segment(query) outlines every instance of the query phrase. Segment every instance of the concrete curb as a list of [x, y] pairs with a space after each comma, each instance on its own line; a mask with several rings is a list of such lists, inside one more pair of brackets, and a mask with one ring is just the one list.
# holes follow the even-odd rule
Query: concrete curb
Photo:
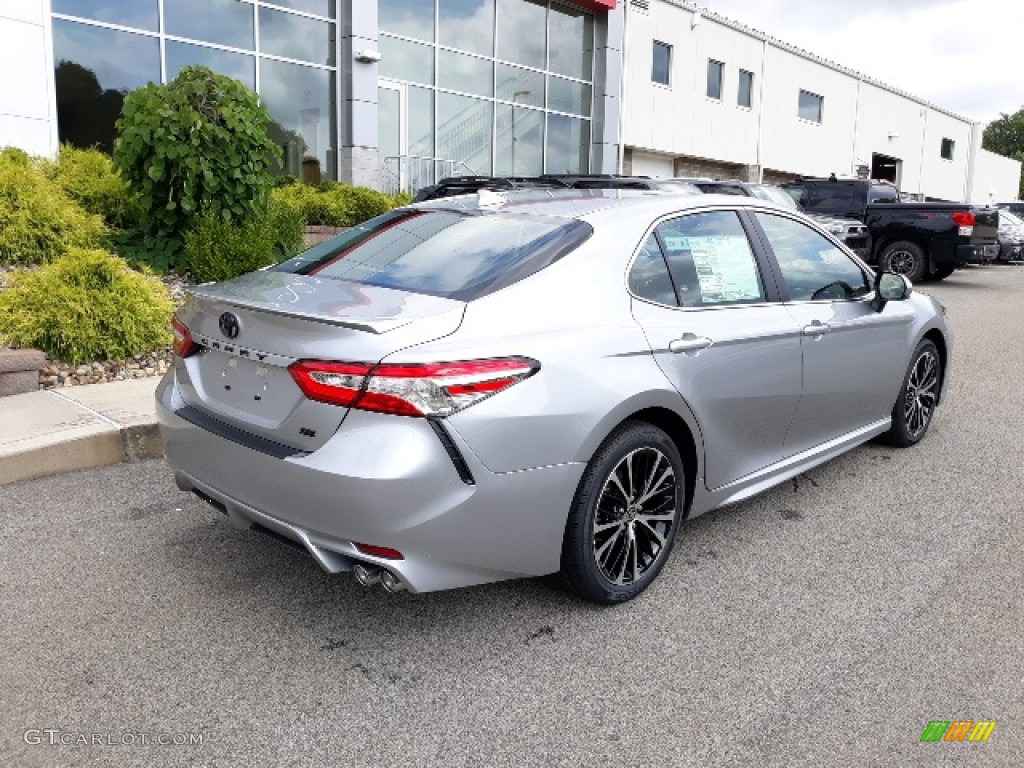
[[163, 448], [155, 413], [154, 391], [160, 379], [150, 378], [27, 393], [0, 399], [0, 485], [69, 472], [127, 462], [135, 462], [162, 456]]

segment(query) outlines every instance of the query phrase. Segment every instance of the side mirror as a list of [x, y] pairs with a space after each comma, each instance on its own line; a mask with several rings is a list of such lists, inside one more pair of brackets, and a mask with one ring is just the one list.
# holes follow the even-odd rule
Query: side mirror
[[881, 312], [888, 301], [902, 301], [909, 297], [913, 290], [911, 282], [904, 275], [892, 272], [879, 272], [876, 277], [874, 289], [875, 295], [872, 305], [876, 312]]

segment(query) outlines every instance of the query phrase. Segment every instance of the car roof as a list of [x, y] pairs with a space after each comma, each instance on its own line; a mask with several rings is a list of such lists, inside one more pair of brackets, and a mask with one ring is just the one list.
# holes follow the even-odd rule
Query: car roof
[[414, 205], [416, 209], [454, 210], [469, 213], [507, 213], [550, 216], [569, 218], [599, 218], [600, 214], [627, 211], [638, 214], [646, 213], [653, 218], [677, 211], [693, 210], [721, 206], [737, 208], [744, 207], [767, 207], [792, 212], [791, 210], [762, 199], [736, 196], [711, 194], [695, 195], [655, 190], [592, 189], [533, 189], [490, 192], [482, 198], [475, 194], [432, 200]]

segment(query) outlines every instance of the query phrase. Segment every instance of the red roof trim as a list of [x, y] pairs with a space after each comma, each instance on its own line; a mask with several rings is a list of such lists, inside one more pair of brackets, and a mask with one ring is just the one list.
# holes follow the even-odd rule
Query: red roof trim
[[603, 13], [612, 10], [616, 7], [617, 0], [566, 0], [571, 3], [597, 13]]

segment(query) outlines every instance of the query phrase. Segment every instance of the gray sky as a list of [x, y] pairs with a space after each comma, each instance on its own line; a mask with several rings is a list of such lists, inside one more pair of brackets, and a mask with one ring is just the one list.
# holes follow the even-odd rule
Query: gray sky
[[1024, 0], [698, 0], [699, 5], [951, 110], [973, 120], [986, 122], [1024, 107]]

